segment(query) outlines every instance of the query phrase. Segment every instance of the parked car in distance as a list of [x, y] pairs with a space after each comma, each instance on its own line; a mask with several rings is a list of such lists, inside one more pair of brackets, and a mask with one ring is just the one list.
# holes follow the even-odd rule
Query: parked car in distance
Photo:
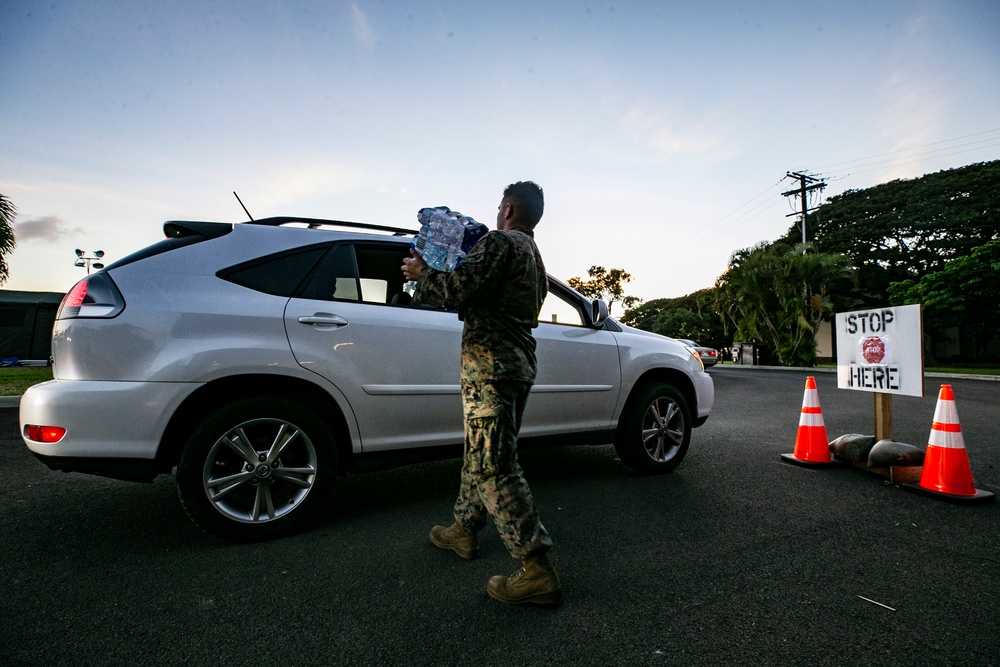
[[[413, 230], [350, 222], [281, 217], [238, 223], [175, 221], [163, 225], [167, 238], [87, 276], [71, 289], [57, 311], [52, 340], [53, 380], [28, 388], [20, 402], [20, 430], [29, 451], [52, 468], [140, 481], [175, 472], [181, 502], [190, 517], [207, 532], [236, 541], [267, 540], [305, 526], [336, 476], [414, 461], [461, 455], [463, 427], [459, 378], [462, 323], [453, 310], [411, 304], [411, 289], [399, 269], [410, 250]], [[695, 354], [678, 341], [626, 326], [609, 317], [604, 301], [590, 301], [552, 276], [536, 330], [538, 373], [521, 429], [521, 447], [551, 444], [613, 444], [622, 462], [641, 473], [669, 472], [680, 463], [688, 449], [692, 431], [710, 416], [715, 388]]]
[[720, 359], [719, 353], [716, 349], [698, 345], [695, 341], [688, 339], [676, 339], [695, 350], [698, 354], [705, 368], [708, 368], [717, 364]]

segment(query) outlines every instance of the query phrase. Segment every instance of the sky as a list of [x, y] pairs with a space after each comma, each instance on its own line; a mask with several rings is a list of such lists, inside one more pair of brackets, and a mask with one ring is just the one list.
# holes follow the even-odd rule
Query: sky
[[108, 263], [161, 239], [164, 220], [246, 221], [235, 191], [255, 218], [284, 215], [360, 221], [416, 228], [419, 208], [444, 205], [492, 226], [504, 185], [530, 179], [544, 187], [547, 208], [535, 234], [548, 270], [558, 278], [586, 277], [589, 267], [622, 268], [632, 276], [625, 293], [645, 300], [682, 296], [713, 285], [734, 251], [782, 236], [796, 221], [797, 197], [781, 195], [797, 187], [788, 172], [808, 174], [827, 182], [822, 198], [887, 182], [1000, 158], [1000, 4], [993, 0], [848, 0], [840, 2], [479, 0], [348, 1], [334, 0], [0, 0], [0, 191], [17, 206], [16, 243], [4, 289], [66, 292], [85, 274], [73, 250], [103, 250]]

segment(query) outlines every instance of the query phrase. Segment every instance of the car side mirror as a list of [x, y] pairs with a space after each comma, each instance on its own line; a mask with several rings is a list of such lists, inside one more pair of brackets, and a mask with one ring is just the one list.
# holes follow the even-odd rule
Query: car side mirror
[[594, 299], [591, 304], [591, 321], [594, 327], [600, 327], [608, 319], [609, 315], [607, 304], [602, 300]]

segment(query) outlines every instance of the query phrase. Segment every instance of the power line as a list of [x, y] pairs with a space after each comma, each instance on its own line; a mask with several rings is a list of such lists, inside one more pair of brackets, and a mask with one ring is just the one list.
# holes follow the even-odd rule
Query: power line
[[[930, 156], [927, 159], [966, 152], [994, 146], [1000, 145], [1000, 137], [996, 138], [961, 144], [948, 148], [935, 149], [930, 151], [908, 155], [881, 161], [858, 164], [857, 167], [866, 167], [894, 163], [900, 160], [911, 158], [923, 155]], [[966, 151], [954, 151], [950, 153], [940, 154], [943, 151], [970, 146], [974, 144], [980, 144], [987, 141], [994, 141], [999, 142], [982, 146], [971, 148]]]
[[[982, 135], [1000, 132], [1000, 128], [997, 128], [949, 139], [933, 142], [908, 148], [900, 149], [870, 156], [822, 166], [818, 169], [823, 170], [833, 167], [859, 162], [903, 152], [907, 152], [941, 144], [948, 143]], [[991, 141], [995, 139], [984, 139], [983, 141]]]
[[[780, 186], [783, 179], [766, 188], [760, 193], [723, 216], [703, 227], [699, 227], [698, 231], [689, 237], [684, 239], [684, 242], [696, 236], [704, 234], [706, 231], [711, 230], [721, 224], [733, 215], [745, 208], [771, 191]], [[733, 221], [727, 224], [721, 231], [727, 231], [736, 227], [743, 223], [738, 221], [755, 217], [764, 211], [760, 211], [752, 216], [748, 215], [765, 204], [768, 200], [765, 200], [739, 216]]]
[[[1000, 127], [953, 138], [826, 165], [820, 168], [826, 173], [822, 178], [809, 176], [823, 182], [843, 180], [849, 176], [971, 152], [1000, 146], [1000, 136], [983, 139], [914, 154], [913, 151], [990, 134], [1000, 133]], [[717, 235], [734, 230], [769, 210], [781, 202], [772, 191], [794, 174], [790, 172], [784, 177], [744, 203], [707, 225], [703, 226], [681, 241], [686, 242], [712, 229]], [[897, 158], [872, 162], [866, 161], [897, 154]], [[763, 201], [744, 211], [749, 206], [771, 192], [772, 194]], [[806, 196], [814, 195], [823, 190], [821, 186], [816, 191], [806, 190]], [[815, 210], [818, 206], [810, 207], [807, 201], [802, 201], [808, 211]], [[840, 169], [824, 171], [842, 165], [855, 165]], [[800, 193], [800, 189], [781, 194], [786, 198], [791, 192]], [[791, 215], [802, 215], [801, 210]], [[965, 150], [952, 150], [956, 148], [965, 148]], [[736, 218], [728, 220], [739, 212]], [[789, 201], [791, 207], [795, 202]]]
[[781, 203], [781, 200], [775, 199], [766, 208], [760, 209], [760, 207], [765, 205], [767, 201], [763, 202], [741, 216], [729, 224], [720, 231], [730, 231], [739, 227], [768, 210]]
[[874, 163], [866, 165], [857, 165], [860, 167], [873, 167], [868, 169], [844, 171], [837, 180], [841, 180], [847, 176], [881, 170], [886, 168], [918, 163], [932, 159], [946, 157], [988, 148], [1000, 146], [1000, 142], [994, 144], [958, 151], [913, 159], [894, 161], [887, 161], [884, 163]]

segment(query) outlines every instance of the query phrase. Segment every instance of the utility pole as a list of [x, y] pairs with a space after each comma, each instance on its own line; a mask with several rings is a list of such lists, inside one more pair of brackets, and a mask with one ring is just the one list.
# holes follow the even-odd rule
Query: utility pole
[[[800, 186], [796, 189], [787, 191], [781, 194], [786, 197], [791, 196], [796, 196], [800, 198], [801, 209], [799, 213], [790, 214], [785, 216], [801, 215], [802, 244], [803, 244], [802, 252], [805, 257], [807, 240], [806, 229], [806, 223], [807, 213], [811, 210], [808, 206], [808, 192], [824, 189], [826, 184], [824, 180], [799, 172], [786, 172], [786, 177], [798, 180]], [[803, 299], [805, 304], [804, 313], [810, 313], [810, 293], [808, 281], [804, 281], [803, 288]], [[812, 332], [813, 340], [815, 340], [815, 332]]]
[[792, 178], [799, 181], [799, 188], [782, 193], [783, 196], [800, 196], [801, 209], [800, 212], [786, 215], [788, 217], [801, 214], [802, 244], [807, 243], [806, 232], [806, 219], [807, 213], [817, 208], [808, 209], [808, 202], [807, 193], [814, 190], [821, 190], [825, 188], [826, 184], [824, 180], [798, 172], [786, 172], [786, 178]]

